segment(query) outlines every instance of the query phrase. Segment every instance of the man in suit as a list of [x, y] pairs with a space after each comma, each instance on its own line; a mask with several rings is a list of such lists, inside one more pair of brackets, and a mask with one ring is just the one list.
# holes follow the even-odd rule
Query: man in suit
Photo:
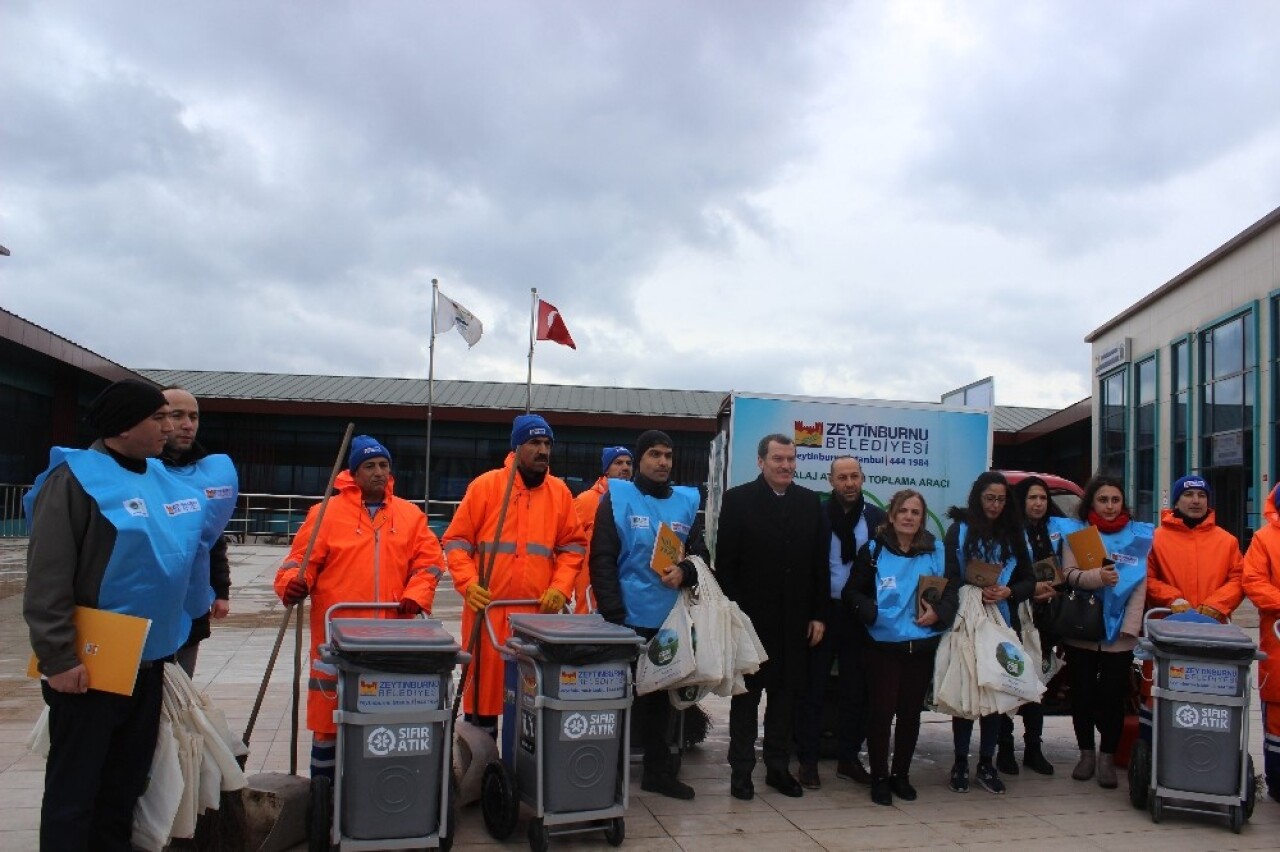
[[807, 683], [810, 648], [822, 641], [830, 597], [828, 567], [830, 529], [816, 493], [793, 482], [796, 466], [796, 450], [792, 438], [784, 434], [770, 434], [759, 440], [757, 464], [761, 472], [757, 479], [724, 492], [716, 542], [716, 569], [723, 590], [750, 617], [769, 658], [755, 675], [746, 676], [747, 692], [731, 699], [729, 759], [731, 770], [731, 794], [746, 801], [754, 797], [753, 774], [761, 692], [769, 691], [764, 720], [763, 756], [766, 768], [765, 783], [787, 796], [800, 797], [804, 790], [789, 771], [789, 752], [792, 739], [794, 710]]

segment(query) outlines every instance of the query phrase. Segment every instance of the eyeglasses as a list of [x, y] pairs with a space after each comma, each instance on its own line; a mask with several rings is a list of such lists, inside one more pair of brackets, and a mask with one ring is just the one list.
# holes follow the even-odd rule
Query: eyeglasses
[[1007, 499], [1007, 495], [999, 495], [985, 494], [981, 496], [982, 503], [997, 505], [1006, 503]]

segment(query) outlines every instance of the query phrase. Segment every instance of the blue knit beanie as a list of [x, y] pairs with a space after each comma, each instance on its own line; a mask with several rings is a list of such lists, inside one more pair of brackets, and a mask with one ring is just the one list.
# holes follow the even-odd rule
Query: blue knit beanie
[[516, 417], [513, 422], [511, 437], [511, 448], [514, 449], [534, 438], [544, 437], [554, 441], [554, 435], [552, 429], [544, 418], [536, 414], [524, 414]]
[[348, 458], [348, 469], [353, 473], [362, 464], [371, 458], [385, 457], [390, 465], [392, 460], [391, 455], [387, 448], [369, 435], [360, 435], [353, 438]]
[[1171, 504], [1176, 504], [1183, 492], [1189, 489], [1198, 489], [1205, 492], [1207, 500], [1212, 504], [1212, 492], [1206, 480], [1201, 475], [1189, 475], [1179, 478], [1173, 485], [1171, 491]]
[[610, 467], [615, 460], [622, 456], [633, 458], [631, 452], [627, 447], [621, 446], [604, 447], [601, 458], [602, 473], [607, 473]]

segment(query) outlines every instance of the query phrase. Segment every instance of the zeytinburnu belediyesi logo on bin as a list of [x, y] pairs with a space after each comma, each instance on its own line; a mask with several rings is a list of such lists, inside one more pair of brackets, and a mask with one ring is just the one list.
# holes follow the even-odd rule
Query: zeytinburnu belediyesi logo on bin
[[997, 649], [997, 660], [1000, 666], [1012, 676], [1016, 678], [1021, 677], [1025, 670], [1026, 664], [1023, 652], [1014, 644], [1010, 642], [1001, 642]]

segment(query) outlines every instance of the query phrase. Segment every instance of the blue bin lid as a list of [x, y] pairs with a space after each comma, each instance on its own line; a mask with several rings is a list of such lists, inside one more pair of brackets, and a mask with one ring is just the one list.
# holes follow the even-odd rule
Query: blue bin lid
[[455, 655], [462, 650], [453, 636], [444, 629], [442, 622], [432, 619], [403, 619], [354, 618], [332, 620], [330, 627], [333, 647], [346, 652], [399, 651]]
[[516, 613], [508, 617], [512, 632], [518, 636], [541, 643], [554, 644], [596, 645], [609, 644], [637, 644], [639, 637], [635, 631], [627, 627], [610, 623], [598, 614], [577, 615]]
[[1162, 652], [1180, 651], [1191, 654], [1210, 652], [1237, 652], [1243, 656], [1250, 656], [1258, 646], [1241, 628], [1233, 624], [1205, 623], [1162, 619], [1147, 622], [1147, 632], [1149, 640]]

